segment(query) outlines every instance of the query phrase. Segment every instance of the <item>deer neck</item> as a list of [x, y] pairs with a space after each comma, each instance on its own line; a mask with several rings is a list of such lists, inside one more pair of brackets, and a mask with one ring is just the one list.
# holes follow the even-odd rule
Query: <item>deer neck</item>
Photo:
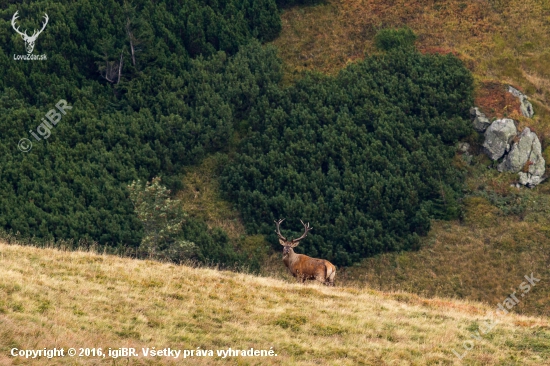
[[284, 256], [283, 261], [288, 268], [298, 259], [298, 254], [295, 253], [292, 248], [289, 249], [289, 253], [285, 258]]

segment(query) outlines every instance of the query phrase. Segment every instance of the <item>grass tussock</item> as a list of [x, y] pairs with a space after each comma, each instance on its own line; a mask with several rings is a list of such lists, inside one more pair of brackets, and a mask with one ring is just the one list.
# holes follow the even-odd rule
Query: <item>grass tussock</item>
[[[56, 250], [0, 244], [0, 364], [15, 362], [8, 356], [10, 348], [73, 347], [170, 347], [174, 349], [214, 349], [238, 348], [275, 349], [278, 356], [273, 358], [223, 359], [215, 357], [186, 359], [185, 364], [208, 365], [222, 363], [264, 365], [308, 365], [321, 364], [356, 365], [391, 365], [459, 364], [459, 360], [452, 352], [453, 348], [461, 353], [463, 343], [492, 309], [479, 303], [438, 298], [425, 299], [413, 294], [384, 292], [358, 287], [328, 288], [313, 284], [305, 286], [269, 278], [255, 277], [246, 274], [180, 266], [83, 252], [65, 252]], [[550, 326], [547, 319], [509, 314], [464, 357], [469, 364], [495, 365], [517, 360], [523, 365], [541, 365], [550, 359]], [[170, 364], [170, 360], [164, 358], [130, 359], [131, 364]], [[112, 359], [87, 358], [77, 360], [83, 364], [114, 364]], [[17, 359], [18, 364], [51, 364], [46, 358], [36, 360]], [[57, 358], [54, 364], [74, 364], [76, 360], [69, 358]]]

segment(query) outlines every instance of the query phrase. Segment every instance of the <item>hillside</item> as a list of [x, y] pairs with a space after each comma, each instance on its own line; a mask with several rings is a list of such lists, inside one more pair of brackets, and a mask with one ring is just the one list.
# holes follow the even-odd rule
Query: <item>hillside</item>
[[[228, 266], [243, 265], [259, 269], [262, 255], [271, 246], [278, 246], [272, 227], [273, 220], [284, 217], [315, 222], [315, 230], [301, 248], [314, 256], [321, 256], [339, 266], [347, 266], [378, 253], [417, 248], [430, 227], [430, 220], [457, 218], [464, 175], [452, 163], [456, 144], [471, 133], [467, 114], [473, 102], [473, 79], [468, 69], [455, 57], [421, 54], [414, 46], [415, 35], [408, 29], [380, 29], [380, 52], [353, 64], [335, 76], [311, 74], [288, 87], [283, 84], [284, 66], [276, 47], [264, 43], [276, 39], [282, 26], [276, 0], [235, 0], [211, 3], [200, 0], [183, 3], [174, 0], [119, 2], [104, 0], [97, 3], [60, 1], [66, 10], [48, 2], [13, 4], [2, 11], [2, 55], [0, 59], [0, 125], [6, 131], [0, 147], [5, 153], [0, 164], [0, 227], [10, 234], [47, 241], [82, 241], [178, 261], [182, 257]], [[197, 215], [193, 212], [172, 213], [168, 233], [159, 239], [160, 224], [143, 223], [148, 217], [140, 191], [168, 192], [167, 196], [197, 197], [192, 175], [210, 158], [217, 164], [217, 195], [229, 201], [245, 225], [218, 225], [215, 220], [236, 217], [232, 214]], [[36, 49], [49, 56], [40, 63], [15, 62], [8, 55], [24, 52], [24, 43], [15, 30], [28, 26], [40, 18], [52, 20]], [[71, 108], [58, 126], [55, 108], [61, 100]], [[244, 226], [245, 235], [265, 236], [248, 240], [234, 234]], [[289, 226], [282, 229], [296, 232], [299, 227]], [[198, 206], [183, 203], [189, 210]], [[154, 188], [144, 188], [155, 180]], [[215, 205], [223, 211], [228, 205]]]
[[451, 53], [460, 58], [472, 73], [476, 82], [476, 105], [480, 106], [489, 117], [507, 116], [524, 122], [513, 98], [506, 97], [501, 88], [502, 84], [509, 83], [523, 90], [530, 98], [535, 108], [535, 118], [528, 123], [544, 137], [550, 137], [550, 93], [549, 89], [550, 79], [548, 60], [548, 45], [550, 41], [550, 3], [533, 0], [485, 0], [470, 2], [451, 0], [436, 1], [372, 0], [328, 0], [316, 2], [312, 5], [287, 8], [282, 15], [282, 28], [280, 36], [272, 42], [279, 49], [279, 53], [285, 64], [285, 75], [287, 82], [298, 79], [307, 71], [316, 71], [333, 75], [349, 64], [362, 59], [365, 53], [370, 54], [375, 53], [374, 38], [380, 28], [410, 27], [418, 36], [416, 46], [424, 53]]
[[[214, 364], [291, 365], [333, 364], [346, 365], [396, 365], [458, 364], [458, 359], [452, 352], [452, 348], [463, 354], [463, 343], [471, 338], [470, 333], [482, 328], [487, 312], [494, 309], [478, 303], [437, 298], [425, 299], [411, 294], [383, 292], [354, 287], [327, 288], [316, 285], [300, 285], [284, 281], [232, 272], [159, 263], [84, 252], [71, 252], [14, 245], [0, 244], [0, 364], [52, 364], [46, 360], [14, 359], [9, 356], [12, 348], [22, 349], [100, 347], [104, 350], [126, 347], [148, 347], [195, 350], [240, 349], [273, 349], [278, 356], [266, 357], [188, 357], [184, 364], [210, 365]], [[541, 365], [550, 359], [550, 328], [547, 319], [508, 314], [463, 357], [468, 364], [498, 365]], [[170, 364], [169, 358], [141, 358], [131, 358], [130, 364]], [[77, 364], [113, 364], [113, 359], [79, 358]], [[55, 364], [74, 364], [75, 358], [54, 358]]]
[[[482, 136], [473, 131], [468, 110], [475, 104], [490, 118], [508, 117], [538, 133], [550, 169], [550, 82], [548, 48], [550, 41], [550, 5], [536, 0], [424, 1], [382, 0], [252, 0], [202, 1], [150, 0], [38, 1], [7, 4], [0, 12], [0, 124], [4, 136], [0, 146], [0, 364], [144, 364], [331, 365], [550, 365], [550, 270], [550, 181], [529, 189], [515, 187], [515, 174], [499, 174], [481, 149]], [[285, 217], [284, 236], [297, 237], [301, 218], [315, 228], [296, 251], [329, 260], [339, 267], [335, 288], [296, 284], [284, 267], [272, 220]], [[183, 361], [164, 357], [23, 359], [10, 357], [11, 350], [53, 348], [124, 349], [212, 350], [213, 356], [189, 357]], [[51, 19], [34, 52], [49, 56], [45, 62], [19, 62], [10, 56], [24, 53], [26, 44], [14, 31], [38, 26], [46, 13]], [[520, 115], [519, 102], [505, 90], [510, 83], [529, 96], [536, 112], [532, 119]], [[492, 330], [487, 331], [487, 319], [516, 290], [519, 300]], [[42, 118], [63, 99], [73, 107], [54, 129]], [[273, 357], [216, 356], [229, 349], [274, 351]], [[518, 290], [529, 273], [541, 281], [527, 293]], [[471, 164], [456, 151], [461, 141], [471, 144]], [[79, 246], [101, 248], [100, 252], [58, 250]], [[30, 152], [18, 144], [25, 139], [33, 143]], [[190, 266], [174, 265], [182, 259]]]
[[[491, 118], [514, 118], [521, 129], [527, 126], [536, 131], [541, 138], [548, 171], [550, 167], [550, 116], [548, 58], [550, 8], [547, 1], [487, 0], [468, 2], [445, 0], [436, 2], [368, 0], [360, 1], [328, 0], [305, 6], [288, 8], [283, 12], [281, 35], [273, 41], [285, 63], [285, 80], [290, 84], [309, 70], [334, 75], [346, 66], [362, 59], [364, 54], [376, 53], [374, 42], [376, 31], [382, 27], [410, 27], [418, 36], [416, 46], [424, 53], [451, 53], [459, 57], [472, 73], [475, 80], [475, 104]], [[423, 238], [419, 251], [381, 254], [364, 260], [361, 265], [350, 267], [345, 274], [345, 281], [350, 284], [364, 284], [383, 291], [400, 290], [427, 296], [447, 296], [495, 303], [520, 273], [530, 269], [548, 279], [550, 211], [550, 187], [548, 181], [531, 190], [509, 187], [517, 180], [513, 174], [500, 174], [494, 169], [487, 169], [491, 162], [482, 154], [474, 158], [472, 166], [464, 165], [458, 155], [456, 161], [467, 173], [461, 209], [463, 214], [460, 220], [434, 222], [428, 236]], [[520, 115], [518, 102], [505, 88], [507, 84], [514, 85], [527, 93], [536, 111], [532, 120]], [[550, 293], [541, 289], [529, 303], [522, 304], [516, 311], [548, 315]], [[480, 140], [475, 134], [468, 138], [477, 153], [480, 149]]]

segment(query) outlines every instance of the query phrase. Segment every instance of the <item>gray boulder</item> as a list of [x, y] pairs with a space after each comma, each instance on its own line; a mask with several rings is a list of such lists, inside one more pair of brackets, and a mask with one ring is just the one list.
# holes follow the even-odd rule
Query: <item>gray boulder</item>
[[537, 135], [527, 127], [523, 130], [519, 136], [519, 141], [513, 144], [509, 152], [504, 159], [501, 164], [499, 164], [497, 168], [500, 172], [504, 172], [504, 171], [517, 173], [521, 171], [529, 159], [532, 151], [535, 140], [540, 145]]
[[534, 175], [533, 175], [529, 173], [520, 172], [519, 174], [518, 172], [519, 178], [519, 183], [526, 186], [530, 188], [532, 188], [541, 183], [544, 179], [542, 176]]
[[545, 166], [545, 160], [542, 155], [542, 150], [541, 145], [539, 140], [535, 134], [535, 139], [533, 141], [532, 148], [528, 160], [528, 171], [519, 173], [519, 183], [531, 187], [532, 187], [540, 183], [544, 180]]
[[536, 134], [526, 127], [519, 136], [519, 140], [513, 144], [509, 152], [505, 157], [501, 164], [498, 165], [498, 170], [501, 172], [505, 171], [519, 173], [519, 184], [524, 185], [529, 187], [533, 187], [542, 182], [545, 171], [545, 161], [542, 155], [541, 143]]
[[509, 92], [518, 98], [519, 98], [521, 104], [520, 107], [523, 116], [530, 118], [532, 118], [534, 114], [534, 111], [532, 105], [528, 100], [527, 96], [518, 90], [513, 87], [509, 85], [508, 88], [508, 92]]
[[537, 136], [533, 142], [533, 146], [529, 160], [532, 163], [529, 167], [529, 173], [534, 175], [543, 176], [545, 172], [545, 168], [546, 162], [542, 155], [542, 149], [541, 144]]
[[511, 119], [500, 119], [494, 121], [487, 129], [485, 132], [485, 139], [483, 146], [485, 149], [485, 153], [493, 160], [497, 160], [503, 156], [510, 148], [510, 141], [517, 135], [517, 130], [513, 120]]
[[477, 107], [473, 107], [470, 109], [470, 113], [473, 124], [474, 129], [480, 133], [485, 132], [485, 130], [489, 127], [491, 123], [487, 117], [482, 112], [481, 113]]

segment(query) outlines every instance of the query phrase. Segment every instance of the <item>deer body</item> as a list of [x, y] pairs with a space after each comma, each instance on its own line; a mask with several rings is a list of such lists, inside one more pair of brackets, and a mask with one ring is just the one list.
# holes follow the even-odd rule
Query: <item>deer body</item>
[[279, 243], [284, 246], [283, 253], [283, 262], [293, 276], [303, 283], [307, 280], [316, 280], [328, 286], [334, 286], [334, 280], [336, 273], [336, 269], [334, 265], [327, 260], [314, 258], [302, 254], [298, 254], [294, 252], [293, 248], [299, 244], [299, 241], [306, 237], [308, 233], [312, 228], [302, 222], [305, 229], [304, 234], [299, 238], [288, 241], [285, 237], [281, 235], [279, 225], [284, 220], [275, 221], [277, 226], [276, 232], [279, 238]]
[[292, 248], [289, 248], [289, 254], [283, 257], [283, 262], [293, 276], [298, 279], [303, 283], [307, 280], [316, 280], [325, 284], [334, 286], [334, 279], [336, 272], [336, 268], [328, 261], [321, 259], [313, 258], [306, 255], [295, 253]]

